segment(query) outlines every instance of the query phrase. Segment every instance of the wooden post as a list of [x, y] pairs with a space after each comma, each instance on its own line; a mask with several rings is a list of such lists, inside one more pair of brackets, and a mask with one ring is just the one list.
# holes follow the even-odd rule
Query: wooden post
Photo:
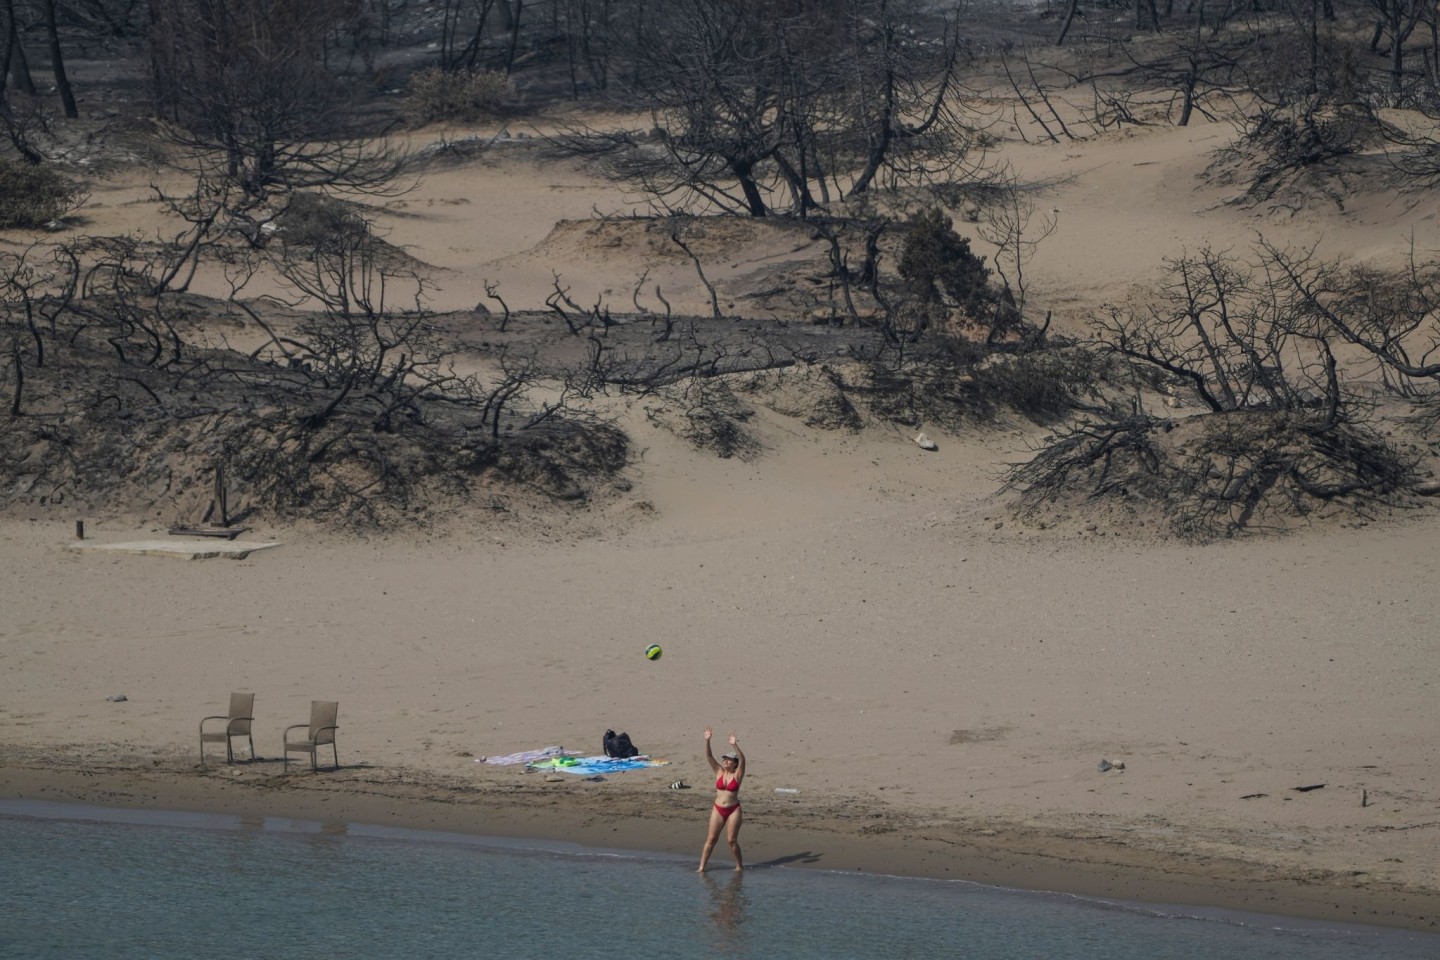
[[218, 518], [218, 525], [222, 527], [228, 527], [230, 523], [228, 515], [228, 508], [224, 475], [224, 467], [223, 462], [217, 461], [215, 468], [214, 511]]
[[75, 522], [75, 531], [77, 540], [85, 540], [84, 531], [84, 520], [77, 518]]

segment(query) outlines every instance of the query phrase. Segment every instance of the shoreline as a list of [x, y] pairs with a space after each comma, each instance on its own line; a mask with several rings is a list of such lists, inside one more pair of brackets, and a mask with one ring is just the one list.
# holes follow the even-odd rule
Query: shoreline
[[[120, 825], [162, 829], [265, 832], [292, 836], [343, 835], [365, 840], [398, 841], [419, 844], [459, 845], [486, 851], [524, 855], [537, 853], [582, 858], [622, 858], [689, 866], [690, 857], [655, 850], [595, 846], [575, 841], [534, 838], [514, 838], [397, 826], [386, 826], [357, 821], [344, 822], [195, 812], [0, 798], [0, 818]], [[1043, 898], [1062, 897], [1077, 899], [1095, 908], [1116, 908], [1158, 917], [1210, 921], [1247, 926], [1314, 930], [1333, 934], [1388, 935], [1436, 937], [1440, 934], [1365, 923], [1348, 923], [1307, 919], [1217, 907], [1136, 901], [1086, 894], [1016, 888], [960, 878], [939, 878], [857, 871], [873, 879], [925, 883], [957, 883], [1005, 894]], [[851, 871], [782, 860], [746, 866], [748, 871], [787, 867], [843, 876]], [[706, 871], [710, 875], [733, 873], [722, 867]]]
[[[922, 811], [860, 812], [853, 799], [810, 796], [774, 801], [762, 795], [753, 797], [744, 843], [751, 868], [781, 865], [899, 877], [965, 881], [1008, 889], [1069, 895], [1149, 909], [1185, 907], [1342, 925], [1367, 925], [1435, 934], [1440, 931], [1440, 892], [1345, 878], [1297, 877], [1264, 863], [1197, 856], [1176, 860], [1170, 853], [1119, 844], [1113, 838], [1066, 835], [1035, 825], [996, 819], [980, 830], [974, 823], [928, 819]], [[702, 789], [670, 792], [663, 784], [545, 780], [536, 774], [465, 781], [405, 769], [346, 767], [317, 775], [272, 773], [243, 765], [185, 770], [172, 759], [53, 760], [0, 747], [0, 800], [312, 822], [339, 827], [350, 824], [538, 844], [575, 844], [586, 848], [683, 857], [696, 856], [703, 833]], [[712, 872], [728, 872], [727, 864], [712, 863]], [[274, 765], [262, 758], [255, 767]]]

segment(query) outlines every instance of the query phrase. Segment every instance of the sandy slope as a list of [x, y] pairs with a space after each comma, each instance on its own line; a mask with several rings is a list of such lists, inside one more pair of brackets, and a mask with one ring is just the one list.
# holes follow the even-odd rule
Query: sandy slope
[[[661, 788], [677, 776], [703, 784], [699, 732], [707, 724], [738, 732], [753, 763], [754, 843], [785, 844], [763, 826], [777, 786], [793, 786], [829, 819], [853, 804], [878, 813], [920, 848], [948, 825], [1040, 837], [1032, 849], [1101, 863], [1145, 860], [1152, 874], [1200, 857], [1194, 872], [1263, 878], [1281, 890], [1319, 885], [1381, 906], [1394, 883], [1429, 896], [1397, 922], [1427, 926], [1440, 893], [1436, 721], [1437, 518], [1421, 516], [1200, 547], [1111, 536], [1079, 522], [1060, 531], [1016, 528], [992, 496], [1003, 463], [1024, 456], [1036, 431], [1022, 425], [948, 437], [929, 455], [899, 432], [817, 433], [774, 413], [760, 416], [766, 454], [754, 463], [714, 460], [648, 424], [638, 408], [628, 415], [638, 448], [631, 488], [589, 504], [571, 524], [530, 530], [523, 515], [480, 526], [459, 521], [432, 536], [360, 541], [304, 530], [268, 530], [287, 545], [240, 563], [68, 555], [71, 517], [0, 524], [0, 758], [8, 767], [3, 792], [35, 795], [40, 757], [154, 757], [172, 791], [192, 778], [194, 727], [235, 689], [256, 690], [260, 754], [275, 757], [282, 726], [303, 721], [311, 697], [341, 701], [342, 760], [385, 774], [502, 792], [518, 773], [479, 766], [472, 758], [557, 743], [589, 750], [613, 726], [674, 766], [613, 785], [641, 817], [676, 799]], [[1031, 265], [1035, 297], [1075, 322], [1084, 309], [1155, 275], [1158, 256], [1246, 242], [1261, 227], [1289, 241], [1382, 261], [1403, 254], [1406, 233], [1434, 245], [1434, 213], [1371, 201], [1274, 220], [1218, 204], [1224, 193], [1194, 181], [1217, 129], [1155, 130], [1058, 147], [1017, 147], [1011, 156], [1028, 178], [1074, 175], [1053, 190], [1062, 228]], [[484, 164], [433, 173], [384, 217], [392, 239], [446, 271], [439, 305], [467, 306], [497, 277], [517, 307], [549, 290], [551, 263], [531, 249], [561, 220], [624, 200], [566, 168]], [[627, 292], [646, 263], [644, 250], [618, 245], [562, 264], [582, 303], [606, 288]], [[546, 829], [588, 837], [590, 795], [571, 793]], [[154, 531], [101, 517], [90, 524], [95, 537], [124, 540]], [[465, 812], [469, 829], [502, 829], [483, 808]], [[700, 294], [670, 263], [678, 298]], [[1097, 773], [1099, 759], [1124, 760], [1125, 772]], [[649, 642], [666, 648], [658, 664], [640, 657]], [[136, 207], [107, 203], [96, 221]], [[241, 778], [275, 777], [266, 764]]]
[[[1201, 176], [1236, 132], [1229, 124], [1198, 122], [1187, 127], [1128, 128], [1081, 142], [1008, 144], [992, 156], [996, 165], [1010, 164], [1020, 182], [1032, 185], [1036, 227], [1047, 210], [1056, 216], [1057, 229], [1026, 267], [1033, 304], [1057, 312], [1057, 321], [1077, 329], [1087, 309], [1122, 298], [1161, 275], [1164, 260], [1208, 247], [1244, 255], [1260, 235], [1283, 247], [1316, 248], [1319, 255], [1381, 266], [1398, 266], [1412, 237], [1419, 252], [1440, 246], [1440, 215], [1419, 196], [1398, 195], [1381, 185], [1347, 198], [1343, 208], [1321, 197], [1298, 211], [1272, 204], [1252, 207], [1234, 205], [1242, 187]], [[597, 181], [566, 163], [534, 164], [529, 140], [497, 145], [482, 164], [432, 169], [407, 195], [385, 202], [379, 223], [389, 239], [448, 272], [435, 301], [441, 309], [462, 309], [484, 299], [483, 280], [494, 280], [513, 307], [538, 308], [553, 288], [553, 273], [558, 273], [576, 301], [587, 306], [599, 298], [627, 309], [636, 280], [649, 269], [648, 290], [658, 279], [679, 310], [708, 311], [708, 303], [689, 262], [653, 239], [605, 235], [604, 227], [562, 229], [546, 244], [558, 221], [647, 212], [622, 186]], [[742, 249], [704, 257], [711, 280], [722, 281], [795, 253], [794, 244], [747, 237]], [[956, 225], [984, 253], [987, 245], [962, 220]], [[584, 244], [575, 238], [586, 229], [592, 234]]]

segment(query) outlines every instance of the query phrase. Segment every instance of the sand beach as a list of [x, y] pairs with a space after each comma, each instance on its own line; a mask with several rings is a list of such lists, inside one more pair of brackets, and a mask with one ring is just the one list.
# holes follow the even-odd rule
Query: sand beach
[[[1202, 544], [1174, 538], [1144, 516], [1017, 521], [999, 489], [1006, 465], [1028, 458], [1049, 428], [1015, 416], [957, 431], [924, 424], [933, 452], [896, 424], [827, 431], [758, 404], [747, 425], [759, 442], [754, 456], [719, 458], [664, 429], [638, 396], [608, 409], [634, 440], [629, 463], [609, 489], [574, 504], [521, 498], [378, 533], [258, 520], [241, 539], [280, 545], [236, 560], [74, 552], [76, 509], [41, 505], [0, 519], [0, 798], [378, 823], [699, 854], [709, 796], [700, 731], [736, 732], [748, 755], [745, 844], [752, 861], [951, 878], [1136, 901], [1181, 903], [1428, 930], [1440, 926], [1440, 663], [1433, 644], [1440, 613], [1440, 515], [1423, 508], [1312, 522]], [[1024, 180], [1043, 184], [1058, 226], [1029, 265], [1031, 301], [1053, 311], [1056, 330], [1083, 331], [1086, 314], [1156, 281], [1164, 259], [1205, 247], [1241, 250], [1257, 236], [1388, 269], [1440, 241], [1435, 209], [1380, 191], [1289, 211], [1229, 205], [1235, 189], [1199, 176], [1233, 127], [1199, 121], [1187, 127], [1133, 127], [1061, 145], [1007, 143], [1004, 156]], [[434, 269], [434, 309], [467, 312], [495, 282], [514, 310], [541, 310], [560, 274], [576, 302], [626, 301], [646, 270], [680, 311], [710, 309], [689, 260], [656, 256], [642, 228], [592, 221], [595, 212], [625, 213], [634, 199], [615, 185], [517, 142], [472, 163], [438, 167], [373, 211], [388, 241]], [[483, 758], [553, 745], [592, 754], [612, 727], [667, 765], [591, 781], [480, 763]], [[224, 711], [231, 690], [256, 693], [255, 762], [199, 764], [198, 721]], [[305, 721], [311, 699], [339, 701], [338, 771], [281, 764], [281, 729]], [[99, 180], [86, 211], [92, 233], [153, 226], [142, 177]], [[87, 543], [159, 539], [182, 517], [164, 504], [142, 514], [96, 502], [84, 508]], [[743, 245], [709, 261], [710, 278], [733, 293], [763, 266], [799, 256], [792, 236], [747, 235]]]
[[[746, 844], [756, 861], [795, 856], [828, 867], [973, 878], [1002, 884], [1430, 928], [1437, 903], [1434, 699], [1438, 681], [1427, 635], [1436, 615], [1435, 519], [1423, 515], [1198, 546], [1096, 530], [1041, 530], [1011, 521], [992, 496], [1000, 464], [1025, 452], [1023, 430], [939, 437], [939, 450], [926, 453], [899, 432], [815, 437], [776, 417], [763, 425], [771, 448], [753, 463], [716, 459], [652, 428], [629, 490], [556, 523], [441, 524], [424, 536], [353, 537], [304, 527], [254, 530], [244, 538], [282, 543], [239, 561], [74, 553], [71, 520], [9, 520], [0, 529], [0, 576], [8, 586], [0, 620], [0, 796], [356, 820], [670, 850], [698, 849], [708, 797], [700, 734], [705, 725], [739, 734], [749, 757]], [[606, 728], [627, 730], [641, 749], [671, 765], [579, 783], [476, 760], [553, 744], [593, 754]], [[197, 766], [198, 719], [223, 712], [231, 689], [256, 692], [256, 764]], [[278, 762], [281, 728], [305, 721], [310, 699], [339, 700], [341, 771], [317, 774]], [[90, 517], [90, 542], [164, 537], [164, 523]], [[662, 644], [660, 661], [644, 660], [647, 644]]]

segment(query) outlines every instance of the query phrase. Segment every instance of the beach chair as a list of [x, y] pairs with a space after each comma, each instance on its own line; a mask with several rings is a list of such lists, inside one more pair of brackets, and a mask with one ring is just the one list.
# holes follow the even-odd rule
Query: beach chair
[[[304, 752], [310, 754], [313, 772], [318, 770], [316, 756], [318, 748], [324, 745], [331, 745], [334, 759], [334, 770], [339, 768], [335, 736], [337, 726], [338, 702], [326, 701], [312, 701], [310, 720], [308, 724], [293, 725], [286, 728], [283, 738], [285, 770], [288, 771], [289, 753], [294, 752]], [[297, 730], [307, 730], [307, 737], [292, 739], [291, 732]]]
[[[255, 759], [252, 731], [254, 694], [231, 692], [228, 716], [212, 716], [203, 718], [200, 724], [200, 752], [201, 766], [205, 765], [205, 743], [224, 742], [226, 749], [226, 763], [231, 764], [235, 763], [232, 742], [232, 737], [243, 736], [249, 741], [250, 761]], [[226, 721], [223, 729], [206, 730], [206, 724], [214, 721]]]

